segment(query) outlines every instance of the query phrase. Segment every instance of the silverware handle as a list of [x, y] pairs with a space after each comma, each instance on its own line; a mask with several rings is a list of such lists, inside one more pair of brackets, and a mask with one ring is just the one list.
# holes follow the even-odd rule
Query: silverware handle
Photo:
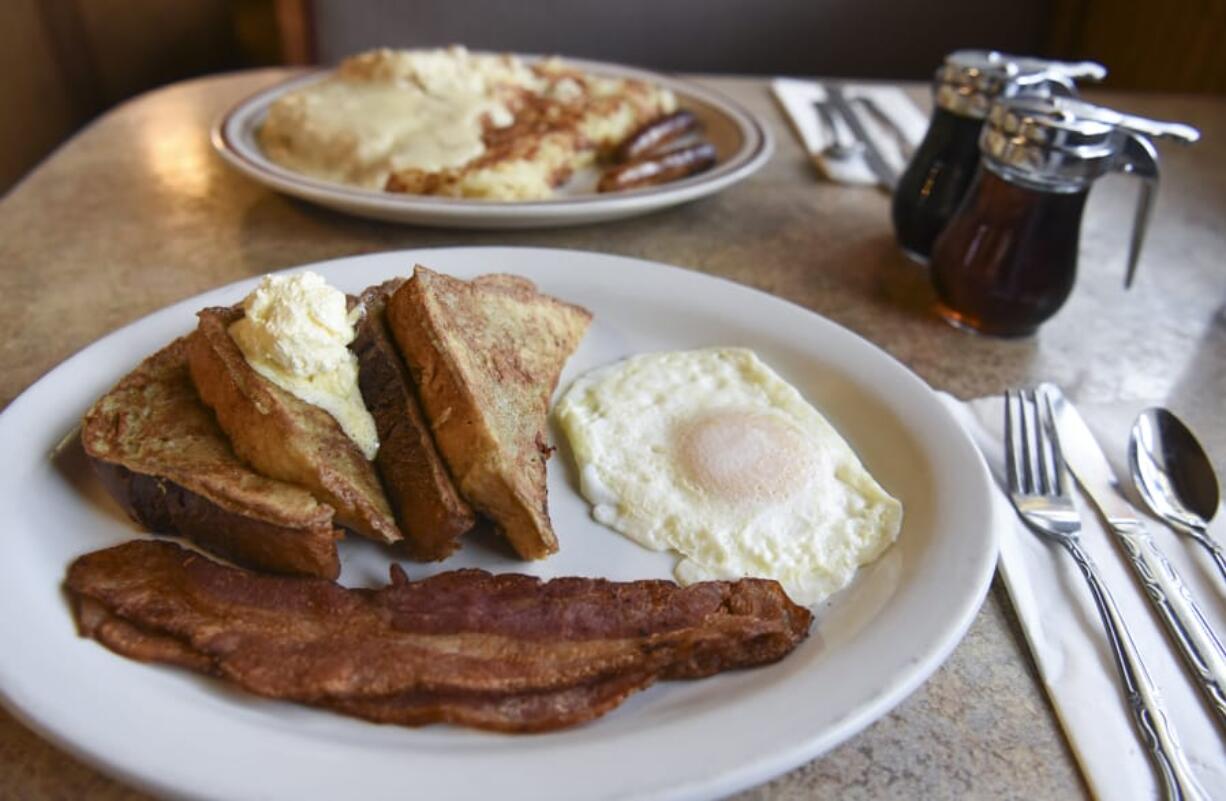
[[814, 102], [814, 106], [822, 123], [822, 127], [830, 133], [830, 140], [826, 146], [844, 147], [839, 129], [828, 107], [824, 101]]
[[913, 154], [914, 148], [898, 122], [889, 114], [870, 96], [862, 95], [851, 99], [866, 109], [891, 136], [895, 141], [904, 160], [909, 160]]
[[1193, 776], [1174, 731], [1170, 725], [1158, 691], [1140, 657], [1130, 633], [1120, 614], [1112, 596], [1102, 581], [1093, 562], [1075, 541], [1063, 541], [1086, 579], [1106, 630], [1110, 647], [1136, 727], [1159, 774], [1164, 798], [1188, 801], [1207, 801], [1208, 797]]
[[1224, 580], [1226, 580], [1226, 553], [1217, 543], [1206, 537], [1199, 542], [1208, 550], [1212, 558], [1216, 564]]
[[830, 108], [844, 119], [854, 138], [864, 146], [864, 160], [878, 180], [879, 186], [887, 192], [893, 192], [897, 185], [899, 178], [898, 172], [886, 161], [876, 143], [868, 133], [851, 107], [841, 87], [829, 84], [826, 88], [826, 95]]
[[1226, 727], [1226, 650], [1210, 626], [1176, 570], [1159, 550], [1143, 525], [1135, 522], [1111, 524], [1145, 590], [1146, 594], [1166, 626], [1192, 675], [1201, 688], [1218, 718], [1218, 723]]
[[1198, 528], [1190, 528], [1189, 530], [1196, 542], [1206, 549], [1215, 563], [1224, 580], [1226, 580], [1226, 554], [1218, 543], [1212, 539], [1204, 529]]

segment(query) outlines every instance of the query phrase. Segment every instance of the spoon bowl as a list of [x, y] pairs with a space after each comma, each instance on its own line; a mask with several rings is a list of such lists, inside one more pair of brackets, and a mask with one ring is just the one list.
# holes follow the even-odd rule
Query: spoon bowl
[[1219, 486], [1210, 460], [1198, 441], [1185, 424], [1171, 412], [1163, 408], [1150, 408], [1140, 413], [1132, 428], [1129, 446], [1129, 465], [1134, 484], [1148, 507], [1172, 527], [1191, 536], [1210, 552], [1226, 579], [1226, 558], [1221, 549], [1206, 533], [1208, 523], [1215, 515], [1220, 501]]
[[825, 159], [832, 161], [845, 161], [862, 156], [867, 146], [852, 137], [844, 137], [843, 131], [836, 122], [835, 116], [825, 101], [819, 101], [814, 104], [823, 128], [830, 133], [829, 143], [821, 150], [821, 156]]

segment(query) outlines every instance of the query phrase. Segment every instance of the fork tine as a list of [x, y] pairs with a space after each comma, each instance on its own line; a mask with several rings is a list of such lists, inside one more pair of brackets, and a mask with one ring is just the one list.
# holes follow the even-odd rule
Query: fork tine
[[1028, 406], [1032, 436], [1031, 464], [1034, 471], [1034, 481], [1037, 493], [1050, 496], [1054, 491], [1051, 479], [1049, 438], [1045, 427], [1041, 410], [1042, 402], [1040, 395], [1034, 387], [1027, 391], [1029, 401]]
[[1028, 390], [1023, 389], [1018, 391], [1019, 405], [1019, 417], [1021, 433], [1023, 478], [1025, 491], [1029, 494], [1036, 494], [1041, 492], [1038, 481], [1037, 460], [1038, 443], [1036, 438], [1033, 397], [1032, 393], [1028, 395]]
[[1035, 457], [1039, 490], [1044, 495], [1056, 495], [1054, 460], [1052, 450], [1052, 437], [1047, 416], [1046, 397], [1037, 388], [1030, 391], [1033, 405], [1035, 436]]
[[1041, 424], [1048, 447], [1051, 471], [1049, 475], [1054, 494], [1063, 495], [1068, 492], [1068, 469], [1063, 457], [1059, 437], [1054, 420], [1054, 411], [1050, 394], [1039, 387], [1036, 393], [1039, 407]]
[[1011, 491], [1016, 492], [1025, 491], [1021, 484], [1022, 476], [1021, 456], [1025, 447], [1019, 439], [1020, 435], [1018, 416], [1020, 408], [1020, 399], [1017, 392], [1013, 390], [1006, 390], [1005, 395], [1005, 429], [1006, 463], [1007, 478]]

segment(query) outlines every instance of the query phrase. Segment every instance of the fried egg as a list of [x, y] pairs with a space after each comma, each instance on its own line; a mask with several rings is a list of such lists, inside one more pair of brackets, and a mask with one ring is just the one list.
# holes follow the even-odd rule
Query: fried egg
[[556, 406], [555, 415], [568, 440], [580, 472], [580, 488], [598, 521], [652, 550], [674, 550], [679, 556], [674, 575], [683, 585], [705, 580], [759, 577], [777, 579], [795, 602], [812, 606], [849, 584], [859, 566], [876, 559], [898, 538], [903, 507], [874, 480], [842, 437], [802, 395], [746, 348], [709, 348], [639, 355], [589, 373], [576, 380]]

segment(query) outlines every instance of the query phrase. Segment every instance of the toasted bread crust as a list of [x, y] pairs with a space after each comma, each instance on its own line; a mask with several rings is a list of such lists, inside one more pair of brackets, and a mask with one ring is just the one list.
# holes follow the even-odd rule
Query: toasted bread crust
[[228, 332], [229, 325], [242, 316], [241, 309], [211, 308], [198, 312], [199, 324], [188, 340], [188, 358], [192, 379], [203, 401], [213, 410], [239, 456], [265, 475], [302, 486], [333, 507], [337, 521], [362, 536], [388, 544], [402, 539], [374, 468], [329, 414], [274, 385], [252, 369]]
[[549, 400], [564, 364], [583, 336], [592, 316], [585, 310], [539, 293], [529, 280], [498, 274], [464, 282], [417, 266], [413, 277], [392, 294], [387, 306], [387, 321], [411, 372], [437, 444], [463, 495], [500, 528], [520, 556], [526, 559], [542, 558], [558, 549], [548, 515], [545, 461], [551, 450], [544, 439]]
[[456, 489], [431, 437], [410, 378], [387, 328], [384, 314], [387, 297], [403, 283], [404, 279], [394, 279], [381, 285], [368, 288], [360, 298], [366, 312], [358, 325], [353, 348], [359, 359], [359, 382], [363, 398], [375, 421], [380, 441], [380, 448], [375, 460], [397, 520], [405, 536], [404, 547], [414, 559], [439, 561], [455, 550], [458, 537], [472, 528], [475, 522], [475, 514]]
[[176, 340], [144, 361], [90, 408], [82, 422], [81, 441], [90, 463], [109, 492], [134, 520], [153, 532], [182, 535], [207, 550], [246, 566], [272, 572], [335, 578], [340, 572], [335, 542], [344, 535], [332, 525], [332, 509], [318, 502], [305, 490], [255, 474], [234, 453], [212, 415], [197, 396], [188, 372], [185, 339]]
[[165, 478], [135, 473], [123, 466], [93, 459], [93, 467], [103, 484], [134, 520], [155, 533], [175, 533], [185, 537], [209, 552], [250, 568], [276, 573], [336, 579], [341, 572], [336, 543], [344, 534], [330, 525], [308, 530], [290, 528], [227, 510]]

